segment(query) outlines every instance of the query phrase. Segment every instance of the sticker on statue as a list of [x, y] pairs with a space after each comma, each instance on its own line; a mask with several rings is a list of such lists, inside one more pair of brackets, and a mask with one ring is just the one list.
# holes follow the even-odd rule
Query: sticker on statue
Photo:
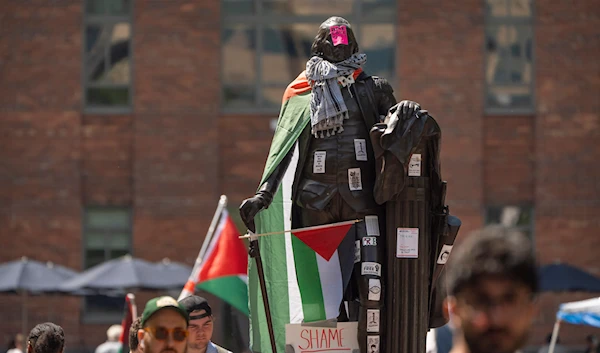
[[375, 237], [364, 237], [363, 236], [362, 241], [363, 246], [376, 246], [377, 244], [377, 238]]
[[330, 28], [330, 32], [332, 40], [332, 44], [335, 46], [342, 44], [344, 45], [348, 45], [348, 39], [346, 26], [342, 25], [338, 25], [340, 26], [331, 26]]
[[375, 215], [371, 215], [369, 216], [365, 216], [365, 222], [367, 235], [372, 236], [378, 236], [380, 235], [379, 228], [378, 217]]
[[360, 240], [356, 240], [355, 242], [354, 261], [355, 264], [361, 261], [361, 249]]
[[360, 168], [352, 168], [348, 169], [348, 177], [349, 187], [350, 191], [358, 191], [362, 190], [362, 187], [361, 172]]
[[378, 336], [367, 336], [367, 352], [370, 353], [378, 353], [381, 351], [379, 350], [380, 344], [380, 337]]
[[373, 262], [363, 262], [362, 264], [361, 271], [361, 275], [370, 275], [381, 276], [381, 266], [379, 263]]
[[369, 289], [368, 300], [373, 301], [380, 301], [381, 293], [381, 283], [380, 279], [369, 279]]
[[357, 161], [368, 161], [366, 145], [366, 140], [364, 139], [354, 139], [355, 156]]
[[379, 332], [380, 322], [380, 310], [378, 309], [368, 309], [367, 312], [367, 332]]
[[320, 174], [325, 173], [325, 171], [326, 151], [315, 151], [314, 154], [313, 173], [316, 174]]
[[453, 246], [451, 245], [444, 244], [440, 252], [440, 254], [438, 257], [437, 264], [446, 264], [452, 250]]

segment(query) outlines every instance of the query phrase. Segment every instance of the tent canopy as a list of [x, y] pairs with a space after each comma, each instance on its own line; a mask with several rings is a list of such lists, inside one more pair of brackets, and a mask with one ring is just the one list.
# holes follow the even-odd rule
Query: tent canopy
[[600, 297], [594, 298], [580, 301], [561, 304], [558, 312], [557, 313], [557, 320], [574, 324], [579, 324], [588, 325], [596, 327], [600, 327]]

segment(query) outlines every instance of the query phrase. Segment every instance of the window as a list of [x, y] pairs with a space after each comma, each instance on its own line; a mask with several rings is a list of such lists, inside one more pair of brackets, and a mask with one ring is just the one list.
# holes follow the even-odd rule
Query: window
[[[131, 252], [132, 224], [131, 212], [129, 208], [111, 208], [89, 207], [85, 210], [83, 226], [84, 261], [85, 269], [95, 266], [103, 262], [126, 255]], [[86, 296], [85, 301], [85, 319], [90, 322], [104, 322], [121, 318], [123, 311], [124, 296], [111, 297], [98, 295], [96, 296]]]
[[269, 112], [278, 111], [285, 87], [305, 69], [305, 65], [310, 56], [310, 49], [320, 24], [333, 14], [344, 17], [350, 22], [362, 52], [368, 54], [365, 69], [369, 74], [378, 75], [393, 81], [394, 71], [396, 37], [395, 32], [396, 0], [222, 0], [223, 21], [222, 36], [223, 71], [222, 76], [222, 103], [225, 110], [234, 111], [254, 112], [263, 110]]
[[83, 71], [84, 93], [84, 110], [95, 112], [110, 112], [121, 113], [128, 110], [131, 106], [131, 20], [132, 0], [85, 0], [84, 33], [84, 59]]
[[485, 105], [487, 113], [514, 114], [532, 113], [534, 109], [533, 82], [533, 0], [486, 0], [485, 53], [486, 100]]
[[533, 224], [534, 220], [533, 209], [531, 206], [488, 206], [486, 210], [485, 223], [486, 225], [495, 224], [500, 224], [504, 226], [514, 228], [531, 238], [533, 237]]

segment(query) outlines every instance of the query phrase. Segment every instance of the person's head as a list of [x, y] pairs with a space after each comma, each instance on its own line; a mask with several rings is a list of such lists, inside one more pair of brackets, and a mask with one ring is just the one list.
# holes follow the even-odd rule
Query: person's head
[[597, 348], [600, 344], [598, 337], [592, 334], [586, 337], [586, 340], [588, 347], [593, 348]]
[[182, 306], [178, 304], [174, 298], [167, 296], [163, 296], [149, 300], [146, 305], [141, 317], [141, 329], [138, 330], [138, 339], [140, 348], [146, 353], [184, 353], [186, 349], [189, 319], [187, 313]]
[[324, 21], [320, 26], [311, 48], [311, 54], [321, 57], [329, 62], [336, 63], [346, 60], [359, 51], [359, 47], [349, 22], [342, 17], [334, 16]]
[[23, 348], [23, 336], [21, 333], [17, 333], [9, 342], [8, 345], [8, 349], [12, 349], [16, 348], [22, 350]]
[[212, 310], [205, 298], [193, 295], [182, 299], [180, 303], [188, 313], [190, 318], [190, 324], [189, 326], [190, 336], [188, 340], [188, 350], [192, 351], [204, 349], [208, 344], [212, 337], [213, 331], [213, 321]]
[[117, 342], [119, 340], [123, 330], [121, 325], [114, 324], [116, 325], [111, 325], [107, 330], [106, 334], [107, 336], [107, 341]]
[[36, 325], [30, 332], [27, 341], [27, 353], [62, 353], [64, 349], [64, 343], [65, 341], [63, 328], [51, 322], [47, 322]]
[[528, 238], [519, 232], [499, 226], [490, 226], [474, 234], [458, 247], [450, 258], [447, 279], [449, 295], [444, 306], [448, 311], [470, 353], [506, 353], [513, 352], [524, 345], [528, 337], [530, 326], [537, 309], [534, 299], [538, 289], [538, 279], [532, 245]]
[[130, 352], [135, 353], [137, 352], [137, 349], [139, 344], [138, 335], [138, 331], [142, 328], [141, 326], [141, 322], [142, 318], [138, 316], [132, 323], [129, 332], [129, 346]]

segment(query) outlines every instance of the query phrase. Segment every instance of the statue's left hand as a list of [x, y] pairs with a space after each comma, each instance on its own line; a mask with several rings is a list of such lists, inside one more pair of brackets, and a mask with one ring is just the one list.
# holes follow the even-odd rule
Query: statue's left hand
[[410, 118], [421, 110], [420, 104], [416, 102], [408, 100], [404, 100], [390, 108], [390, 113], [397, 110], [397, 114], [400, 121], [406, 120]]

